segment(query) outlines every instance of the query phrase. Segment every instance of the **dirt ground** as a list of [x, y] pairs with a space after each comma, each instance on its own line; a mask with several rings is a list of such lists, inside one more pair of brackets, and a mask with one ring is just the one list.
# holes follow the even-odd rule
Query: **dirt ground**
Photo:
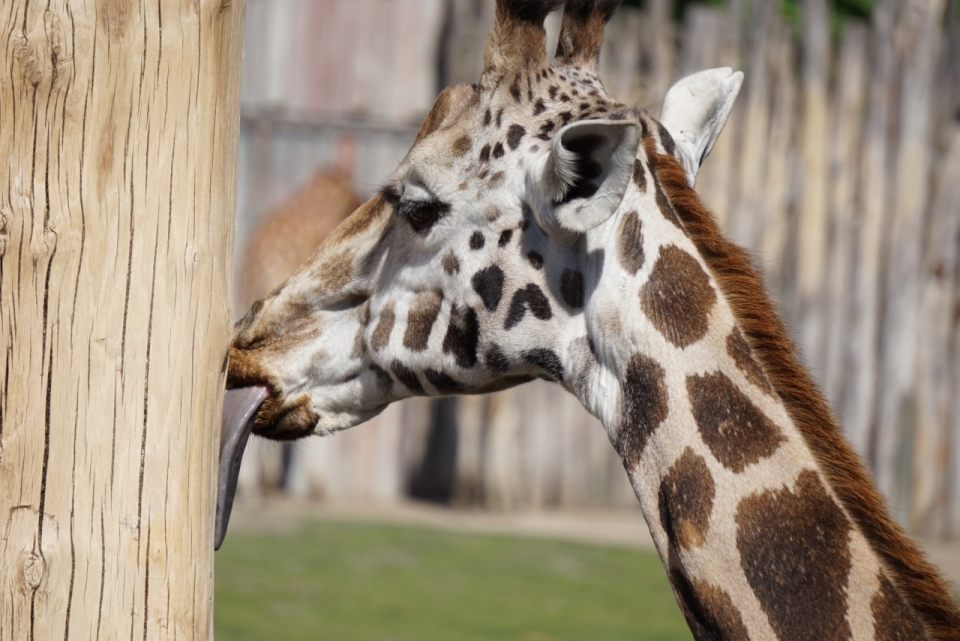
[[[498, 512], [483, 510], [466, 510], [446, 508], [435, 504], [416, 502], [383, 505], [360, 503], [301, 502], [283, 498], [274, 498], [242, 501], [238, 498], [233, 511], [228, 533], [247, 532], [271, 532], [296, 530], [305, 519], [368, 523], [414, 525], [467, 533], [500, 534], [571, 541], [590, 544], [610, 545], [653, 550], [653, 544], [640, 510], [575, 510]], [[922, 540], [921, 545], [953, 584], [955, 591], [960, 590], [960, 542], [943, 542]]]

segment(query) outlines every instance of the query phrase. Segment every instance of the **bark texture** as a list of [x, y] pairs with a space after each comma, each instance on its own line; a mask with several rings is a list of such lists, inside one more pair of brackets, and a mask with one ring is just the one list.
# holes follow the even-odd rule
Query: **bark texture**
[[199, 639], [212, 637], [213, 539], [218, 431], [231, 318], [229, 268], [232, 256], [243, 0], [162, 0], [150, 4], [111, 0], [14, 0], [0, 5], [0, 145], [6, 156], [0, 171], [0, 639]]

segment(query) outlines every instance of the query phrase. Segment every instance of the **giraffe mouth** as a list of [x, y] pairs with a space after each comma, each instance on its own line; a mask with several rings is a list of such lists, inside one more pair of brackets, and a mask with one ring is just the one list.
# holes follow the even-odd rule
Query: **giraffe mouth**
[[218, 482], [218, 495], [216, 513], [215, 550], [219, 549], [225, 537], [237, 487], [238, 476], [243, 453], [251, 432], [259, 408], [270, 395], [270, 390], [267, 386], [258, 385], [227, 390], [224, 399], [223, 414], [221, 430]]

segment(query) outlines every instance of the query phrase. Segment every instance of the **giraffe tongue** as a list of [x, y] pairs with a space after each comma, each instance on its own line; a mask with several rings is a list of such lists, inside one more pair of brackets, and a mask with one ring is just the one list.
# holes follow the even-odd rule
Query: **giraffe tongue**
[[234, 500], [242, 456], [258, 409], [270, 394], [268, 388], [260, 386], [227, 390], [224, 399], [221, 433], [218, 484], [218, 496], [216, 514], [215, 550], [219, 549], [224, 539]]

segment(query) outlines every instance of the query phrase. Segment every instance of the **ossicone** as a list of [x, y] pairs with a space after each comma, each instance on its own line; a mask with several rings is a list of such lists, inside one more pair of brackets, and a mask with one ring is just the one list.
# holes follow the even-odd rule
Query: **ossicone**
[[481, 87], [491, 88], [497, 85], [500, 81], [529, 67], [539, 66], [547, 62], [545, 21], [547, 14], [556, 9], [562, 4], [562, 0], [497, 0], [494, 24], [487, 41], [484, 53], [484, 69], [480, 84]]
[[596, 68], [603, 42], [605, 28], [621, 0], [568, 0], [565, 4], [561, 30], [556, 54], [559, 64]]

